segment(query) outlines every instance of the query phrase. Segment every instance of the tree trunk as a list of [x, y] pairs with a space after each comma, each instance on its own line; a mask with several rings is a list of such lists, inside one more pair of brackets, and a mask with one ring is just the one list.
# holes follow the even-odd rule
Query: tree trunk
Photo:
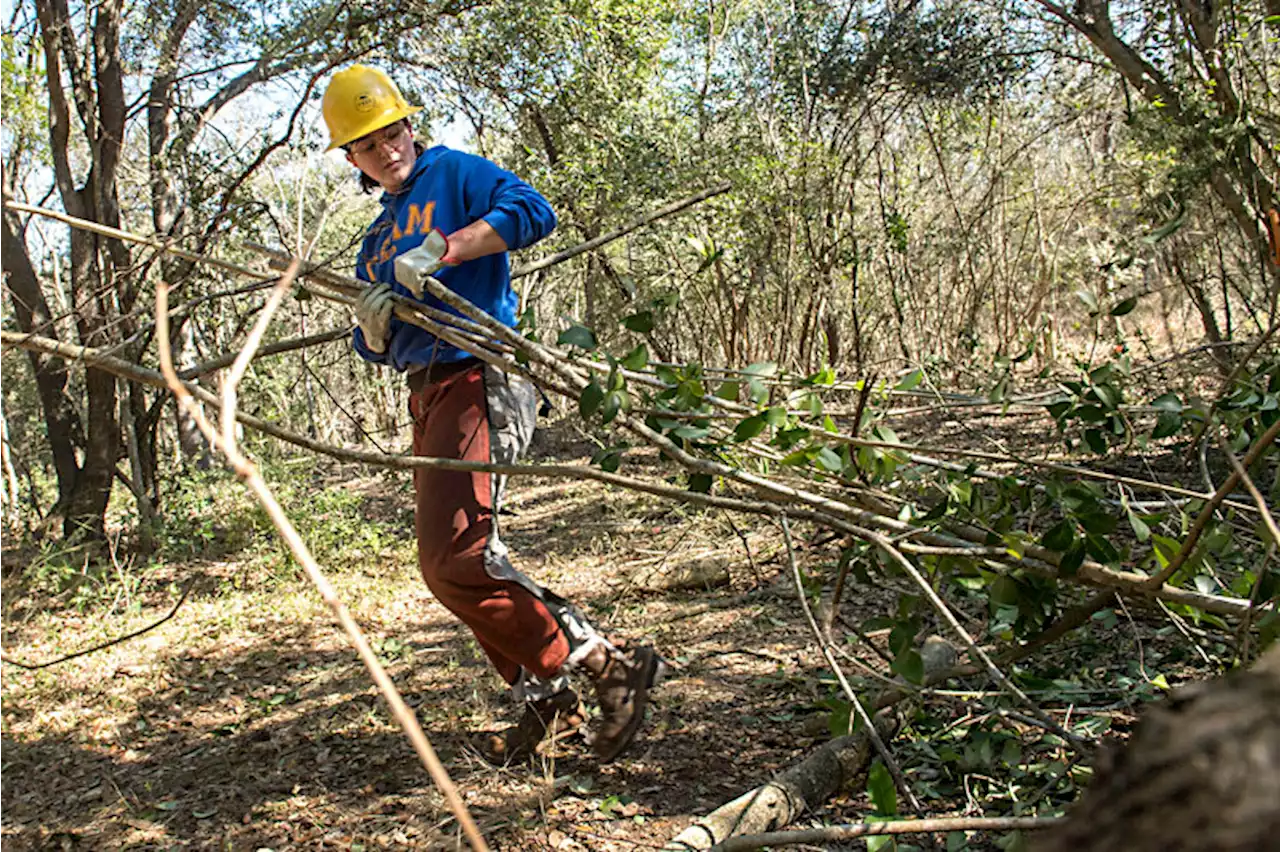
[[12, 462], [11, 451], [7, 422], [2, 407], [0, 407], [0, 463], [3, 467], [4, 483], [3, 495], [6, 513], [15, 520], [18, 516], [18, 482], [17, 475]]
[[1280, 651], [1279, 646], [1264, 656], [1252, 670], [1234, 672], [1224, 679], [1194, 685], [1174, 693], [1170, 699], [1148, 709], [1124, 749], [1105, 750], [1095, 762], [1093, 781], [1060, 829], [1052, 831], [1035, 847], [1041, 852], [1119, 851], [1136, 852], [1193, 849], [1203, 852], [1274, 849], [1280, 828]]
[[[69, 377], [66, 364], [62, 359], [28, 350], [45, 420], [46, 434], [53, 460], [58, 489], [58, 499], [52, 514], [61, 515], [69, 504], [79, 478], [79, 467], [74, 449], [84, 442], [79, 413], [68, 392]], [[15, 217], [6, 211], [3, 216], [3, 266], [18, 327], [24, 334], [34, 332], [56, 338], [51, 314], [32, 264]]]
[[138, 531], [139, 549], [145, 553], [150, 553], [153, 549], [154, 508], [148, 493], [148, 476], [145, 469], [142, 447], [133, 408], [133, 396], [127, 383], [120, 397], [120, 418], [126, 440], [133, 490], [139, 518]]

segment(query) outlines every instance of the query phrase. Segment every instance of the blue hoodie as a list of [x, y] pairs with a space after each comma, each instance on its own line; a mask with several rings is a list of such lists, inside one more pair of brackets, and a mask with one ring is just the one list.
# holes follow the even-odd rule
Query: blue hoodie
[[[421, 153], [400, 191], [382, 194], [383, 211], [370, 226], [357, 259], [356, 276], [363, 280], [388, 283], [398, 295], [415, 298], [395, 280], [394, 257], [419, 245], [434, 227], [448, 235], [482, 218], [489, 223], [512, 250], [525, 248], [551, 233], [557, 220], [548, 202], [528, 184], [484, 158], [437, 145]], [[503, 252], [442, 269], [434, 275], [440, 282], [508, 326], [515, 326], [517, 298], [510, 281], [508, 254]], [[368, 349], [358, 325], [353, 333], [353, 347], [365, 359], [403, 371], [415, 364], [452, 363], [472, 356], [468, 353], [440, 340], [427, 331], [392, 317], [386, 353], [375, 353]], [[423, 300], [428, 306], [459, 314], [426, 292]]]

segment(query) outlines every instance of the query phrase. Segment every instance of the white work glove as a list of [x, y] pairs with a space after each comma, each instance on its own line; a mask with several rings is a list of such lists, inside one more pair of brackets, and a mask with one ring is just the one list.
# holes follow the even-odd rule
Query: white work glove
[[371, 284], [356, 300], [355, 309], [357, 321], [362, 331], [366, 346], [373, 352], [381, 354], [385, 352], [387, 339], [390, 329], [390, 322], [393, 306], [393, 293], [389, 285], [382, 283]]
[[445, 265], [443, 258], [447, 255], [449, 248], [448, 240], [439, 229], [432, 229], [420, 245], [396, 257], [394, 263], [395, 276], [398, 283], [410, 291], [417, 299], [423, 299], [424, 280]]

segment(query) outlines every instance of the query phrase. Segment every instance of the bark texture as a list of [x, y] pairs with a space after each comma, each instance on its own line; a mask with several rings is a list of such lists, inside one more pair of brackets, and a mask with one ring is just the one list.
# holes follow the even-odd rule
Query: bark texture
[[1124, 747], [1104, 750], [1097, 760], [1094, 780], [1061, 828], [1047, 834], [1035, 848], [1040, 852], [1119, 852], [1168, 852], [1172, 850], [1198, 850], [1202, 852], [1241, 852], [1280, 849], [1280, 650], [1277, 646], [1250, 670], [1235, 672], [1222, 679], [1187, 687], [1147, 712]]

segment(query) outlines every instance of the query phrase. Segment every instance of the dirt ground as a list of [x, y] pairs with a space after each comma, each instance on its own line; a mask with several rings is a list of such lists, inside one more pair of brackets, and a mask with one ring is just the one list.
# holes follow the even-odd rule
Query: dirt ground
[[[344, 850], [465, 848], [455, 822], [324, 604], [275, 545], [248, 546], [270, 531], [245, 532], [244, 492], [225, 484], [216, 499], [188, 505], [187, 535], [203, 542], [193, 557], [150, 564], [122, 603], [32, 592], [27, 554], [5, 551], [4, 642], [6, 654], [27, 661], [47, 660], [144, 626], [169, 611], [188, 581], [191, 596], [170, 621], [139, 638], [40, 672], [3, 667], [3, 843], [6, 849], [99, 849]], [[760, 519], [684, 507], [592, 483], [524, 478], [511, 481], [502, 531], [520, 568], [574, 602], [615, 638], [653, 643], [671, 664], [670, 676], [654, 695], [647, 724], [635, 745], [614, 763], [600, 766], [580, 739], [551, 744], [532, 762], [497, 769], [476, 751], [483, 735], [513, 722], [518, 712], [467, 630], [434, 600], [417, 574], [412, 537], [412, 496], [408, 476], [329, 464], [281, 481], [282, 498], [420, 721], [492, 847], [505, 850], [622, 850], [659, 848], [698, 817], [765, 781], [829, 738], [827, 702], [837, 691], [801, 613], [776, 526]], [[1042, 418], [1004, 431], [967, 414], [966, 422], [894, 423], [903, 440], [945, 440], [981, 429], [984, 441], [1007, 441], [1021, 452], [1051, 452], [1056, 440]], [[840, 550], [830, 536], [799, 526], [799, 563], [829, 584]], [[846, 625], [891, 614], [895, 592], [857, 585], [846, 594], [840, 611]], [[870, 810], [861, 783], [811, 815], [801, 826], [860, 822]], [[593, 447], [579, 436], [552, 433], [534, 446], [540, 459], [586, 463]], [[654, 591], [636, 579], [646, 572], [695, 564], [706, 570], [704, 585]], [[983, 815], [983, 803], [966, 789], [959, 800], [929, 802], [929, 811]], [[622, 472], [660, 475], [654, 457], [632, 452]], [[1127, 698], [1106, 711], [1118, 726], [1133, 718]], [[1119, 656], [1132, 656], [1124, 626]]]
[[[115, 620], [66, 608], [42, 611], [13, 579], [6, 587], [6, 652], [24, 660], [44, 660], [153, 621], [177, 599], [172, 587], [196, 577], [191, 597], [170, 622], [136, 640], [39, 672], [4, 667], [3, 838], [5, 849], [364, 849], [460, 847], [455, 823], [319, 597], [300, 580], [265, 579], [224, 553], [220, 557], [163, 566], [147, 577], [141, 612]], [[582, 605], [612, 636], [653, 643], [671, 663], [671, 675], [655, 694], [644, 734], [618, 761], [601, 767], [581, 741], [557, 742], [534, 762], [500, 769], [483, 762], [475, 748], [483, 733], [513, 721], [516, 710], [467, 631], [429, 595], [412, 562], [406, 479], [346, 470], [342, 488], [361, 494], [361, 512], [393, 533], [346, 563], [325, 566], [419, 718], [487, 838], [497, 849], [627, 849], [660, 847], [693, 819], [767, 779], [826, 739], [824, 670], [776, 548], [777, 535], [741, 519], [684, 508], [579, 482], [515, 480], [503, 533], [524, 571]], [[715, 588], [649, 592], [630, 580], [636, 569], [692, 561], [727, 569], [730, 583]], [[856, 819], [861, 797], [841, 798], [815, 817], [833, 822]]]

